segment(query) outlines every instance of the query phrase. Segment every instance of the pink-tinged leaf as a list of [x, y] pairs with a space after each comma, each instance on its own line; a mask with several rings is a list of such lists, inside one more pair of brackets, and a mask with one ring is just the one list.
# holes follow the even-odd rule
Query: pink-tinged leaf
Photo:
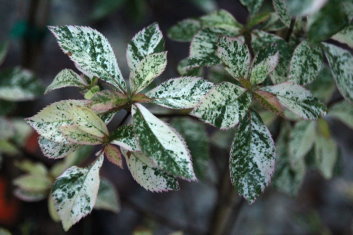
[[121, 154], [120, 150], [116, 146], [109, 144], [104, 147], [104, 154], [110, 162], [116, 165], [122, 169], [123, 169], [122, 155]]

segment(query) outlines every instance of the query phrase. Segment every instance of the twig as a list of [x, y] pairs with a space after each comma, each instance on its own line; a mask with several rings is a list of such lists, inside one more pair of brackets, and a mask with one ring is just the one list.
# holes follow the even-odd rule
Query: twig
[[289, 28], [285, 37], [285, 40], [288, 42], [290, 39], [291, 35], [293, 32], [296, 20], [295, 19], [294, 17], [293, 19], [291, 19]]

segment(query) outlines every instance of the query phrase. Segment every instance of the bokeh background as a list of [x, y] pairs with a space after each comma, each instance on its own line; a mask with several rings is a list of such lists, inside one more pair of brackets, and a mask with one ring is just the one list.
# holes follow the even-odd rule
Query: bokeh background
[[[218, 177], [225, 177], [223, 172], [217, 172], [217, 168], [210, 162], [206, 171], [208, 176], [204, 180], [194, 183], [182, 182], [180, 191], [159, 194], [147, 192], [134, 181], [127, 170], [122, 170], [106, 161], [101, 173], [114, 184], [120, 197], [121, 209], [118, 214], [106, 211], [95, 210], [70, 230], [67, 234], [103, 235], [128, 234], [170, 234], [180, 232], [187, 234], [208, 234], [215, 222], [215, 206], [224, 203], [233, 210], [227, 229], [227, 234], [353, 234], [353, 146], [352, 142], [353, 132], [338, 121], [330, 120], [332, 133], [339, 144], [340, 154], [333, 179], [325, 180], [317, 171], [309, 170], [297, 197], [292, 197], [278, 192], [271, 187], [252, 205], [245, 203], [233, 194], [229, 195], [219, 195]], [[62, 53], [53, 37], [46, 28], [47, 25], [86, 25], [96, 29], [107, 37], [114, 49], [119, 65], [124, 77], [128, 77], [128, 69], [125, 57], [126, 44], [137, 31], [153, 22], [158, 22], [164, 35], [169, 27], [181, 20], [190, 17], [197, 17], [216, 9], [221, 8], [228, 10], [241, 22], [245, 22], [248, 12], [237, 0], [91, 0], [0, 0], [0, 41], [10, 41], [9, 51], [2, 68], [19, 65], [32, 71], [44, 85], [48, 85], [59, 71], [65, 68], [75, 69], [68, 57]], [[60, 224], [52, 221], [49, 217], [46, 200], [33, 203], [22, 202], [17, 199], [14, 208], [0, 211], [1, 218], [0, 224], [15, 234], [65, 234]], [[77, 89], [65, 88], [50, 93], [30, 102], [20, 102], [11, 116], [29, 117], [33, 115], [48, 104], [58, 100], [81, 97]], [[159, 79], [161, 81], [178, 75], [176, 69], [177, 63], [188, 55], [188, 44], [175, 42], [166, 38], [166, 47], [168, 51], [168, 68]], [[218, 144], [210, 146], [211, 156], [222, 165], [228, 161], [229, 133], [223, 132], [212, 137]], [[6, 197], [11, 197], [11, 178], [20, 172], [6, 164], [0, 170], [0, 175], [8, 184]], [[31, 154], [17, 157], [28, 158], [34, 161], [42, 161], [49, 167], [53, 162], [45, 159], [39, 151], [34, 149]], [[209, 128], [210, 135], [214, 133], [213, 129]], [[115, 118], [122, 119], [123, 113]], [[265, 2], [270, 6], [270, 1]], [[35, 146], [35, 141], [30, 142]]]

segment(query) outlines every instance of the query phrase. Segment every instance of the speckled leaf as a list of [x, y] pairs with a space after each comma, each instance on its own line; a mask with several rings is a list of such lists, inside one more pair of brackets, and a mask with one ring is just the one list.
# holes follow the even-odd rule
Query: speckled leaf
[[291, 82], [287, 82], [276, 85], [265, 87], [260, 90], [269, 92], [277, 96], [280, 103], [289, 110], [301, 117], [301, 118], [306, 119], [313, 120], [325, 115], [326, 113], [326, 109], [325, 105], [320, 102], [319, 100], [312, 96], [310, 92], [304, 88], [298, 85]]
[[212, 88], [213, 84], [201, 78], [191, 77], [181, 77], [179, 78], [171, 79], [161, 84], [157, 87], [150, 91], [146, 93], [147, 96], [153, 99], [152, 102], [159, 105], [169, 108], [176, 109], [183, 109], [192, 108], [196, 106], [199, 102], [202, 97]]
[[321, 135], [318, 135], [315, 140], [315, 164], [325, 178], [328, 179], [332, 178], [334, 168], [337, 158], [337, 146], [331, 137], [328, 138]]
[[247, 93], [245, 89], [234, 84], [227, 82], [223, 82], [213, 87], [208, 93], [205, 97], [200, 103], [190, 114], [199, 118], [207, 123], [219, 128], [224, 129], [228, 129], [233, 127], [243, 118], [247, 111], [251, 103], [251, 95]]
[[89, 105], [90, 108], [97, 113], [104, 113], [119, 109], [120, 108], [125, 105], [128, 101], [127, 96], [124, 94], [116, 91], [108, 90], [103, 90], [94, 94]]
[[334, 78], [338, 89], [344, 98], [353, 103], [353, 55], [348, 51], [344, 49], [338, 47], [331, 44], [324, 43], [325, 47], [325, 54], [332, 72]]
[[151, 54], [162, 52], [164, 49], [164, 42], [162, 32], [161, 32], [157, 23], [155, 23], [148, 26], [137, 33], [132, 39], [128, 45], [126, 55], [128, 64], [131, 70], [135, 70], [140, 62], [147, 56]]
[[32, 100], [43, 93], [43, 87], [33, 75], [32, 73], [27, 70], [21, 69], [18, 67], [14, 67], [16, 68], [7, 69], [0, 71], [0, 99], [10, 101], [21, 101]]
[[123, 165], [121, 153], [119, 149], [116, 146], [109, 144], [104, 147], [104, 154], [110, 162], [120, 167], [121, 168], [123, 168]]
[[242, 4], [243, 5], [247, 8], [250, 13], [252, 14], [256, 13], [260, 9], [262, 5], [264, 0], [240, 0], [240, 1]]
[[352, 104], [351, 104], [346, 101], [343, 101], [335, 104], [329, 109], [328, 116], [335, 118], [342, 122], [349, 127], [353, 129], [353, 109]]
[[79, 149], [80, 147], [79, 145], [75, 144], [65, 144], [54, 142], [45, 138], [41, 136], [40, 136], [38, 140], [39, 145], [44, 156], [48, 157], [49, 158], [57, 159], [65, 157], [69, 154]]
[[69, 142], [73, 144], [86, 145], [95, 145], [102, 144], [104, 141], [104, 135], [98, 136], [94, 134], [90, 133], [85, 130], [80, 126], [76, 125], [67, 125], [59, 128], [60, 131]]
[[271, 134], [260, 118], [255, 112], [250, 113], [241, 121], [232, 145], [230, 156], [230, 174], [232, 183], [236, 188], [236, 189], [249, 203], [253, 203], [256, 199], [264, 190], [266, 186], [270, 183], [274, 168], [276, 156], [274, 143], [272, 139]]
[[183, 139], [176, 131], [160, 120], [147, 110], [146, 108], [139, 104], [135, 104], [132, 109], [134, 126], [135, 132], [138, 137], [142, 152], [145, 154], [156, 163], [158, 167], [171, 174], [192, 181], [196, 180], [189, 151]]
[[130, 74], [130, 78], [129, 78], [132, 91], [136, 93], [137, 93], [144, 89], [145, 88], [157, 77], [165, 70], [167, 63], [167, 55], [166, 51], [161, 53], [151, 54], [147, 56], [142, 60], [140, 62], [136, 67]]
[[61, 88], [68, 87], [76, 87], [83, 88], [87, 86], [88, 86], [87, 81], [83, 80], [85, 79], [79, 75], [72, 70], [70, 69], [64, 69], [57, 74], [51, 84], [46, 88], [45, 93], [47, 93], [50, 91]]
[[62, 175], [58, 177], [53, 186], [52, 191], [52, 196], [57, 211], [62, 222], [63, 227], [66, 232], [69, 228], [91, 212], [95, 204], [100, 183], [99, 172], [103, 162], [104, 157], [99, 157], [92, 165], [86, 168], [81, 168], [74, 166], [66, 170]]
[[328, 0], [287, 0], [287, 3], [290, 15], [295, 16], [305, 16], [313, 14], [318, 11], [324, 6], [327, 1]]
[[226, 30], [228, 34], [237, 34], [241, 30], [242, 26], [234, 17], [232, 14], [225, 10], [221, 9], [201, 17], [200, 18], [201, 26], [204, 28], [217, 28]]
[[132, 125], [124, 125], [126, 126], [121, 126], [114, 131], [112, 133], [110, 137], [111, 143], [119, 146], [129, 151], [140, 151], [139, 143], [138, 142], [137, 137], [134, 132], [134, 129]]
[[248, 72], [250, 64], [250, 55], [249, 51], [247, 47], [244, 43], [237, 39], [233, 38], [224, 37], [220, 39], [218, 46], [217, 54], [226, 67], [226, 70], [235, 78], [245, 78]]
[[162, 192], [174, 190], [178, 190], [179, 186], [178, 182], [175, 178], [160, 170], [155, 168], [150, 167], [150, 163], [145, 163], [151, 161], [149, 157], [146, 156], [139, 152], [123, 152], [129, 169], [132, 176], [135, 180], [140, 185], [147, 190], [153, 192]]
[[278, 15], [280, 20], [288, 27], [289, 27], [291, 19], [291, 16], [290, 16], [288, 11], [287, 0], [273, 0], [273, 6], [275, 10]]
[[97, 77], [114, 86], [122, 91], [126, 90], [126, 85], [119, 68], [112, 48], [107, 39], [100, 33], [92, 28], [81, 26], [50, 26], [49, 28], [56, 38], [60, 46], [64, 52], [66, 54], [70, 57], [80, 71], [90, 77]]
[[100, 209], [107, 210], [112, 212], [117, 213], [120, 211], [120, 203], [118, 195], [115, 189], [115, 187], [111, 182], [104, 178], [102, 178], [100, 183], [97, 197], [96, 202], [94, 206], [94, 209]]
[[254, 66], [253, 67], [251, 71], [250, 80], [251, 83], [254, 84], [259, 84], [261, 83], [267, 78], [269, 74], [273, 72], [277, 65], [279, 60], [279, 54], [278, 52], [273, 55], [271, 55]]
[[353, 25], [350, 25], [346, 27], [345, 28], [334, 35], [332, 36], [332, 40], [333, 39], [341, 43], [343, 43], [347, 45], [352, 48], [353, 48]]
[[295, 49], [290, 63], [289, 80], [291, 80], [298, 84], [302, 85], [306, 85], [310, 83], [316, 79], [323, 65], [323, 58], [320, 46], [311, 45], [306, 41], [302, 41]]
[[[201, 67], [215, 65], [219, 63], [219, 59], [216, 57], [210, 56], [212, 57], [204, 58], [188, 57], [180, 61], [178, 65], [177, 69], [180, 75], [187, 76], [201, 76], [199, 68]], [[193, 73], [197, 72], [196, 73], [196, 74]]]
[[314, 143], [316, 137], [315, 130], [315, 122], [309, 121], [300, 121], [296, 123], [296, 125], [291, 130], [289, 142], [289, 150], [290, 162], [295, 163], [302, 160], [305, 156], [311, 149]]
[[184, 19], [171, 27], [168, 31], [168, 37], [176, 41], [186, 42], [190, 42], [195, 34], [201, 29], [201, 24], [199, 20], [193, 19]]

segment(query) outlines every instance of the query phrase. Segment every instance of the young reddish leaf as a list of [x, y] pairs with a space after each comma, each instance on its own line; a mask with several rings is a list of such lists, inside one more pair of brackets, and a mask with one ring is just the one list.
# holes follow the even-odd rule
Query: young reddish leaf
[[97, 113], [105, 113], [111, 111], [115, 109], [118, 109], [125, 105], [128, 101], [128, 100], [125, 94], [118, 92], [110, 90], [104, 90], [94, 94], [89, 105], [90, 108]]
[[268, 92], [260, 90], [258, 90], [254, 92], [254, 95], [255, 99], [259, 101], [261, 105], [280, 115], [283, 115], [284, 109], [276, 96]]
[[122, 169], [123, 169], [123, 165], [121, 153], [119, 149], [116, 146], [109, 144], [104, 147], [104, 154], [110, 162], [118, 166]]

